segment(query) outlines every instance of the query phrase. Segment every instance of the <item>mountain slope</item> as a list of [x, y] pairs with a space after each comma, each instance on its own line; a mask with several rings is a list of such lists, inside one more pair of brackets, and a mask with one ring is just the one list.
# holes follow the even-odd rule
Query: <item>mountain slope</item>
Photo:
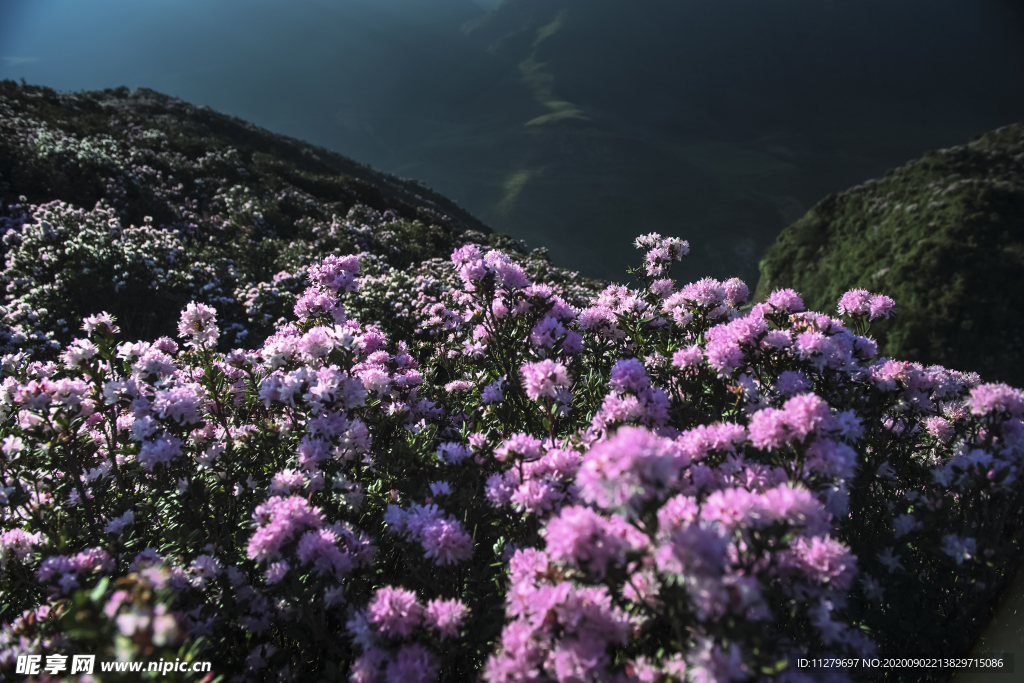
[[[251, 347], [260, 344], [278, 319], [290, 313], [305, 286], [307, 268], [327, 254], [363, 252], [369, 273], [395, 267], [412, 272], [424, 260], [447, 257], [467, 239], [487, 242], [490, 229], [461, 208], [421, 184], [380, 173], [342, 156], [150, 90], [112, 90], [72, 94], [0, 80], [0, 232], [5, 265], [1, 278], [6, 289], [0, 337], [3, 352], [23, 349], [46, 353], [76, 336], [78, 320], [104, 309], [116, 316], [128, 337], [146, 339], [172, 334], [179, 310], [192, 299], [217, 306], [224, 328], [223, 344]], [[400, 324], [387, 308], [372, 313], [386, 326]], [[524, 255], [536, 267], [549, 272], [545, 257]], [[492, 234], [489, 241], [522, 250], [508, 238]]]
[[878, 179], [826, 198], [800, 219], [785, 229], [760, 263], [761, 275], [756, 296], [763, 299], [773, 288], [793, 287], [804, 295], [809, 308], [833, 311], [839, 296], [851, 287], [890, 294], [897, 301], [898, 316], [876, 328], [882, 354], [976, 371], [986, 378], [1017, 384], [1024, 382], [1024, 304], [1019, 293], [1024, 285], [1024, 123], [998, 129], [962, 146], [932, 152]]

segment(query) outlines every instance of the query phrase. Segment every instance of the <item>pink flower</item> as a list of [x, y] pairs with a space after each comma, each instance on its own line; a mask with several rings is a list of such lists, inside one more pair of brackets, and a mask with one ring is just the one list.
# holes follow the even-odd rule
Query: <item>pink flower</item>
[[992, 413], [1007, 413], [1018, 418], [1024, 417], [1024, 391], [1013, 388], [1005, 384], [990, 383], [980, 385], [972, 389], [967, 403], [974, 415], [986, 415]]
[[495, 451], [495, 460], [504, 461], [512, 457], [529, 461], [534, 460], [540, 457], [541, 442], [536, 438], [524, 433], [517, 433], [509, 437]]
[[723, 287], [726, 293], [726, 302], [731, 306], [735, 307], [745, 302], [749, 295], [749, 290], [746, 284], [740, 278], [731, 278], [724, 283]]
[[646, 429], [631, 427], [622, 427], [609, 439], [598, 443], [585, 454], [577, 479], [583, 499], [606, 508], [616, 508], [622, 506], [637, 507], [641, 501], [651, 499], [665, 490], [678, 474], [674, 451], [668, 441], [656, 436]]
[[874, 320], [880, 317], [888, 318], [895, 308], [895, 304], [894, 300], [887, 296], [883, 295], [874, 295], [869, 302], [869, 308], [870, 320]]
[[219, 336], [219, 330], [216, 324], [216, 309], [194, 301], [188, 304], [181, 314], [178, 325], [179, 337], [188, 338], [186, 345], [194, 347], [215, 343]]
[[278, 557], [282, 546], [296, 537], [300, 531], [309, 528], [319, 529], [323, 524], [319, 509], [312, 506], [301, 496], [274, 497], [257, 507], [253, 516], [258, 525], [256, 532], [249, 539], [247, 553], [250, 558], [259, 561]]
[[169, 389], [162, 389], [157, 391], [153, 400], [153, 409], [162, 419], [172, 419], [179, 424], [192, 424], [200, 421], [199, 411], [206, 398], [206, 391], [201, 385], [194, 383], [183, 383]]
[[524, 382], [524, 387], [528, 396], [532, 400], [538, 400], [542, 397], [555, 398], [558, 394], [559, 389], [567, 389], [570, 385], [570, 379], [564, 365], [550, 359], [546, 359], [540, 362], [524, 363], [521, 369]]
[[759, 495], [741, 488], [730, 488], [716, 491], [709, 495], [701, 509], [700, 516], [703, 521], [716, 522], [727, 530], [759, 522], [761, 515], [761, 500]]
[[436, 564], [442, 566], [455, 564], [470, 559], [472, 555], [472, 538], [463, 529], [460, 523], [453, 519], [437, 519], [422, 529], [421, 536], [421, 544], [425, 551], [425, 557], [435, 559]]
[[856, 574], [856, 559], [843, 544], [830, 538], [815, 537], [810, 539], [798, 538], [791, 547], [794, 564], [816, 581], [829, 584], [840, 590], [848, 590]]
[[99, 314], [87, 317], [83, 321], [81, 329], [90, 334], [97, 330], [101, 333], [117, 334], [121, 330], [115, 323], [115, 318], [107, 312], [101, 312]]
[[804, 310], [804, 303], [801, 297], [792, 289], [781, 289], [773, 291], [767, 299], [766, 302], [774, 312], [783, 313], [790, 313], [799, 312]]
[[854, 289], [846, 292], [840, 299], [838, 305], [838, 311], [841, 314], [856, 315], [866, 315], [869, 311], [869, 304], [872, 296], [867, 290], [859, 289]]
[[334, 293], [343, 292], [354, 292], [357, 288], [357, 283], [355, 277], [360, 271], [360, 263], [357, 255], [349, 255], [341, 257], [329, 254], [321, 263], [311, 265], [309, 269], [309, 278], [311, 282], [326, 288]]
[[590, 508], [579, 506], [570, 506], [562, 509], [559, 515], [550, 519], [547, 524], [545, 537], [547, 553], [553, 560], [588, 568], [601, 578], [606, 574], [609, 562], [623, 562], [625, 550], [644, 547], [647, 542], [645, 536], [617, 515], [607, 519], [599, 515]]
[[703, 359], [703, 351], [699, 345], [693, 345], [689, 347], [675, 351], [672, 358], [672, 365], [681, 369], [693, 367], [695, 368], [699, 366]]
[[425, 617], [425, 624], [430, 628], [437, 630], [440, 634], [442, 641], [448, 637], [454, 637], [458, 635], [458, 631], [468, 614], [469, 610], [463, 602], [457, 599], [445, 600], [436, 599], [428, 602]]
[[62, 355], [61, 358], [66, 365], [70, 367], [78, 367], [83, 361], [93, 357], [98, 352], [98, 348], [89, 340], [75, 339], [68, 346]]
[[411, 591], [391, 586], [386, 586], [377, 590], [367, 606], [367, 622], [381, 634], [385, 636], [397, 636], [408, 637], [422, 622], [424, 614], [423, 608], [417, 601], [415, 593]]

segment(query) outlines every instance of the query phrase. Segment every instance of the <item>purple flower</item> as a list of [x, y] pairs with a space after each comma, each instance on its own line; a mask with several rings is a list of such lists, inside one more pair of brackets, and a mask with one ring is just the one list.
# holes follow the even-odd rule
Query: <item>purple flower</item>
[[977, 552], [977, 546], [976, 539], [972, 538], [964, 538], [954, 534], [943, 535], [942, 551], [954, 559], [956, 564], [959, 565], [965, 560], [973, 559]]
[[377, 590], [367, 606], [367, 621], [376, 631], [385, 636], [397, 636], [408, 637], [422, 623], [424, 614], [423, 608], [417, 601], [415, 593], [411, 591], [391, 586], [386, 586]]
[[810, 539], [798, 537], [791, 547], [794, 565], [803, 571], [815, 581], [829, 584], [840, 590], [848, 590], [856, 574], [856, 560], [845, 545], [828, 537], [814, 537]]
[[426, 558], [435, 560], [436, 564], [440, 566], [451, 565], [470, 559], [472, 555], [472, 538], [464, 530], [459, 522], [453, 519], [437, 519], [422, 528], [420, 535]]
[[483, 388], [481, 396], [481, 402], [484, 404], [492, 404], [501, 403], [504, 399], [502, 388], [502, 383], [504, 382], [504, 378], [500, 378], [497, 380], [489, 384]]
[[551, 348], [565, 333], [565, 328], [556, 318], [550, 317], [545, 317], [536, 324], [530, 334], [530, 341], [533, 346], [539, 348]]
[[619, 360], [612, 366], [610, 381], [612, 388], [620, 392], [629, 391], [636, 393], [648, 387], [650, 382], [643, 364], [638, 358], [629, 358]]
[[880, 317], [888, 318], [895, 308], [895, 304], [894, 300], [887, 296], [883, 295], [873, 295], [869, 303], [869, 308], [870, 320], [874, 320]]
[[912, 514], [904, 513], [894, 519], [894, 534], [896, 538], [900, 538], [905, 535], [920, 528], [922, 526]]
[[515, 485], [504, 475], [500, 473], [496, 473], [489, 476], [485, 484], [485, 495], [492, 506], [497, 507], [501, 507], [509, 503], [515, 490]]
[[840, 299], [838, 303], [838, 310], [839, 314], [858, 315], [863, 316], [869, 313], [869, 306], [872, 296], [867, 290], [859, 289], [854, 289], [846, 292]]
[[329, 254], [321, 263], [312, 265], [309, 269], [309, 279], [314, 283], [326, 288], [335, 293], [342, 292], [354, 292], [357, 288], [357, 283], [355, 277], [360, 271], [360, 263], [357, 255], [349, 255], [341, 257]]
[[559, 515], [549, 520], [546, 527], [545, 541], [548, 555], [554, 560], [580, 567], [586, 567], [600, 577], [604, 577], [609, 562], [623, 562], [625, 550], [646, 547], [647, 537], [616, 515], [606, 519], [589, 508], [578, 506], [562, 508]]
[[649, 500], [664, 491], [678, 474], [674, 450], [667, 441], [642, 428], [622, 427], [609, 439], [598, 443], [585, 454], [577, 478], [583, 499], [605, 508], [637, 507], [641, 501]]
[[385, 683], [384, 674], [382, 668], [387, 661], [387, 656], [385, 652], [374, 648], [365, 649], [362, 655], [353, 662], [349, 679], [351, 683]]
[[277, 583], [284, 579], [290, 569], [289, 563], [283, 560], [281, 561], [269, 564], [264, 575], [266, 583], [270, 585]]
[[570, 385], [570, 379], [564, 365], [550, 359], [537, 362], [528, 362], [523, 364], [521, 371], [524, 382], [524, 387], [528, 397], [532, 400], [538, 400], [542, 397], [557, 398], [560, 389], [567, 389]]
[[394, 660], [388, 664], [386, 671], [386, 683], [431, 683], [436, 680], [439, 667], [436, 657], [423, 646], [418, 643], [402, 646]]
[[993, 413], [1007, 413], [1018, 418], [1024, 417], [1024, 391], [1013, 388], [1005, 384], [990, 383], [980, 385], [972, 389], [967, 403], [974, 415], [987, 415]]
[[730, 278], [723, 285], [726, 295], [726, 302], [731, 306], [735, 307], [745, 302], [749, 295], [749, 290], [746, 284], [740, 278]]
[[436, 453], [441, 460], [450, 465], [458, 465], [471, 454], [465, 446], [455, 442], [443, 442], [438, 447]]
[[327, 575], [333, 575], [340, 580], [353, 568], [353, 560], [347, 552], [342, 552], [337, 546], [338, 536], [330, 529], [322, 528], [306, 531], [300, 539], [296, 551], [296, 556], [303, 565], [313, 564], [315, 570], [318, 574]]
[[109, 521], [104, 527], [104, 532], [107, 533], [119, 534], [126, 528], [131, 525], [133, 525], [135, 520], [134, 511], [129, 510], [122, 515]]
[[791, 395], [806, 390], [810, 388], [810, 383], [806, 375], [799, 371], [783, 371], [779, 376], [776, 385], [776, 390], [783, 395]]
[[792, 289], [780, 289], [771, 293], [765, 302], [776, 312], [781, 313], [792, 313], [799, 312], [804, 310], [804, 303], [801, 297]]
[[457, 636], [459, 629], [462, 625], [469, 611], [468, 607], [461, 601], [457, 599], [445, 600], [436, 599], [428, 602], [424, 621], [427, 626], [438, 631], [442, 641], [447, 638]]
[[153, 470], [158, 463], [166, 465], [182, 454], [182, 441], [165, 432], [152, 441], [143, 441], [138, 457], [139, 463], [147, 470]]
[[664, 573], [681, 574], [685, 573], [704, 577], [713, 577], [720, 576], [724, 569], [728, 544], [726, 539], [716, 530], [701, 527], [697, 525], [689, 525], [672, 533], [669, 542], [659, 547], [655, 556], [657, 569]]

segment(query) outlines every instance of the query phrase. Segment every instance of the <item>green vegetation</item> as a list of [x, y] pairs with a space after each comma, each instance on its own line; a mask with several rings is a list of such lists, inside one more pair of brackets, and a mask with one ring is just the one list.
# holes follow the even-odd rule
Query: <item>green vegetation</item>
[[862, 288], [892, 296], [899, 306], [897, 316], [874, 329], [883, 355], [979, 372], [987, 380], [1000, 380], [1016, 385], [1024, 384], [1024, 303], [1021, 298], [1024, 282], [1024, 123], [998, 129], [961, 146], [932, 152], [880, 178], [824, 199], [802, 218], [784, 230], [760, 264], [761, 278], [755, 295], [759, 300], [778, 287], [792, 287], [802, 294], [810, 310], [834, 310], [837, 299], [850, 288]]
[[[540, 251], [527, 255], [520, 244], [492, 232], [463, 209], [420, 184], [375, 171], [342, 156], [150, 90], [125, 88], [73, 94], [0, 80], [0, 253], [5, 259], [6, 300], [0, 306], [0, 354], [27, 347], [46, 355], [78, 334], [77, 321], [101, 309], [117, 316], [124, 333], [144, 340], [174, 333], [175, 317], [190, 300], [216, 304], [227, 333], [221, 343], [250, 347], [261, 343], [278, 319], [289, 314], [305, 286], [305, 270], [328, 253], [362, 252], [368, 273], [398, 268], [414, 279], [416, 266], [431, 259], [446, 258], [468, 238], [518, 252], [528, 270], [561, 278]], [[399, 325], [390, 299], [373, 314], [389, 329]]]

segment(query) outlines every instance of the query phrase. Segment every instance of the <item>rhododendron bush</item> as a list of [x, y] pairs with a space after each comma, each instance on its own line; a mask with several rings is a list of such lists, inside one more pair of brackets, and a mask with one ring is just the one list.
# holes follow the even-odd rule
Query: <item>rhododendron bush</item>
[[838, 301], [839, 318], [805, 310], [798, 293], [783, 289], [750, 306], [744, 282], [707, 279], [681, 286], [669, 276], [690, 245], [652, 233], [636, 239], [644, 254], [633, 288], [613, 284], [591, 298], [528, 275], [519, 256], [467, 240], [446, 261], [426, 261], [413, 270], [385, 268], [377, 256], [329, 254], [309, 266], [290, 315], [256, 348], [236, 349], [220, 330], [217, 306], [195, 300], [181, 312], [177, 339], [123, 340], [113, 316], [97, 311], [53, 362], [14, 352], [3, 358], [1, 662], [5, 672], [21, 652], [211, 659], [228, 680], [483, 681], [669, 681], [814, 680], [826, 673], [796, 669], [793, 657], [820, 654], [933, 654], [963, 650], [985, 616], [1020, 545], [1023, 392], [944, 368], [876, 357], [870, 321], [893, 313], [892, 299], [855, 290]]

